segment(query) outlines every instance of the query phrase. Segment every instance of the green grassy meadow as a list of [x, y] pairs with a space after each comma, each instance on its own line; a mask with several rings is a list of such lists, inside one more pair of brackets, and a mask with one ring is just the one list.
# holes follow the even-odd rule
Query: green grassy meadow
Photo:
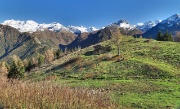
[[98, 55], [93, 55], [93, 46], [83, 49], [80, 53], [78, 52], [68, 55], [66, 61], [60, 59], [55, 61], [48, 67], [39, 72], [31, 73], [27, 75], [26, 80], [37, 81], [50, 81], [61, 85], [66, 86], [73, 88], [80, 88], [97, 89], [102, 91], [106, 93], [111, 98], [111, 102], [116, 103], [121, 109], [128, 108], [133, 108], [137, 109], [141, 108], [152, 109], [179, 109], [180, 107], [180, 55], [180, 43], [174, 42], [161, 42], [150, 39], [138, 39], [128, 36], [130, 37], [124, 37], [121, 43], [121, 52], [120, 61], [118, 61], [117, 50], [116, 46], [113, 41], [110, 40], [105, 42], [99, 43], [104, 46], [109, 45], [112, 47], [112, 51], [110, 52]]

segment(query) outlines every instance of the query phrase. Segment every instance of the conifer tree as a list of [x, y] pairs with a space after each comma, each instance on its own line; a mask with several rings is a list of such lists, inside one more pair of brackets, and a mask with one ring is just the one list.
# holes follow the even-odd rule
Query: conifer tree
[[161, 31], [159, 31], [157, 35], [156, 40], [161, 41], [163, 41], [163, 35]]
[[20, 79], [24, 77], [25, 71], [24, 65], [20, 58], [18, 56], [14, 55], [13, 54], [12, 61], [12, 66], [11, 64], [10, 70], [8, 74], [8, 78], [16, 79]]
[[168, 33], [167, 29], [166, 32], [165, 31], [164, 36], [160, 30], [158, 33], [156, 39], [159, 41], [173, 41], [173, 38], [171, 33]]

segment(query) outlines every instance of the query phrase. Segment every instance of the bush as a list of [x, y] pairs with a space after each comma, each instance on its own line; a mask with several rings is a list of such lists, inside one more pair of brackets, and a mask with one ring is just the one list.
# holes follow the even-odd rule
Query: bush
[[45, 61], [45, 56], [41, 54], [40, 54], [38, 58], [38, 65], [39, 67], [43, 65]]
[[104, 53], [109, 52], [112, 50], [111, 46], [105, 46], [105, 47], [101, 45], [98, 45], [94, 46], [94, 52], [93, 50], [94, 54], [100, 54]]
[[3, 76], [7, 74], [8, 74], [10, 68], [8, 64], [5, 62], [0, 62], [0, 72]]

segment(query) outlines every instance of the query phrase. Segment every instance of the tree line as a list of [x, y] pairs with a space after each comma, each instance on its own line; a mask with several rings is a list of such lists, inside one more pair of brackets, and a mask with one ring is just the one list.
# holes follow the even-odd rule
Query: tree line
[[172, 33], [170, 33], [166, 30], [167, 31], [163, 34], [160, 30], [157, 34], [156, 40], [161, 41], [173, 41]]
[[55, 60], [60, 58], [67, 54], [71, 53], [80, 49], [82, 48], [80, 47], [72, 49], [70, 49], [65, 48], [65, 50], [63, 51], [60, 49], [55, 50], [49, 49], [44, 52], [44, 54], [40, 54], [38, 53], [36, 57], [32, 57], [29, 59], [27, 59], [21, 60], [19, 56], [15, 55], [12, 56], [12, 59], [10, 64], [9, 64], [5, 62], [0, 62], [0, 74], [4, 76], [6, 76], [11, 79], [22, 79], [24, 77], [25, 73], [25, 72], [29, 72], [33, 69], [37, 67], [38, 68], [42, 67], [44, 64], [48, 64]]

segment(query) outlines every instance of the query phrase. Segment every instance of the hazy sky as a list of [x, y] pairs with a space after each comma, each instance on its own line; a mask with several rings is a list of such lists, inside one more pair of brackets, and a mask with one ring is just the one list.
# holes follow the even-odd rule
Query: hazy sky
[[39, 23], [45, 23], [58, 22], [66, 26], [70, 25], [81, 26], [79, 25], [88, 26], [86, 27], [91, 26], [100, 27], [105, 26], [111, 23], [116, 22], [122, 18], [127, 20], [132, 24], [136, 24], [140, 22], [144, 22], [146, 21], [160, 19], [160, 20], [169, 17], [174, 14], [179, 13], [180, 13], [180, 0], [0, 0], [0, 20], [1, 24], [4, 20], [14, 19], [15, 20], [33, 20]]

